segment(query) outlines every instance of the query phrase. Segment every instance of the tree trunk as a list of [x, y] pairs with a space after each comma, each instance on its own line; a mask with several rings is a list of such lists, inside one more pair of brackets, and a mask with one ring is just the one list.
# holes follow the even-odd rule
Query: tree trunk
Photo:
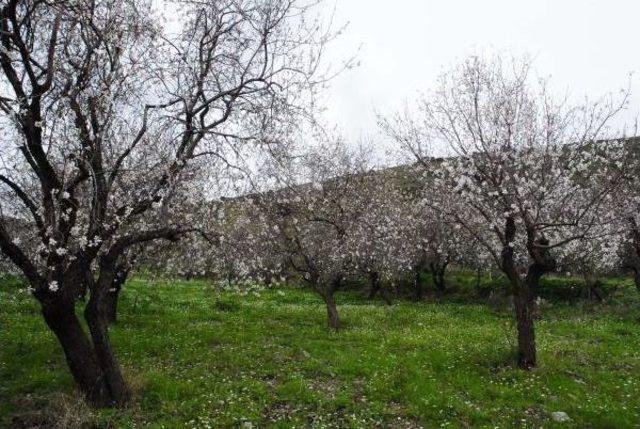
[[604, 297], [602, 292], [598, 286], [600, 282], [594, 278], [593, 274], [589, 271], [584, 271], [585, 290], [588, 300], [592, 300], [603, 301]]
[[536, 230], [527, 229], [527, 248], [529, 255], [533, 262], [528, 269], [525, 281], [520, 281], [515, 300], [518, 330], [518, 366], [523, 369], [531, 369], [537, 365], [534, 325], [535, 307], [535, 298], [537, 294], [539, 282], [543, 275], [555, 269], [557, 263], [549, 251], [549, 241], [542, 235], [537, 235]]
[[334, 295], [336, 291], [340, 288], [341, 281], [338, 277], [325, 287], [323, 295], [324, 300], [326, 304], [328, 319], [328, 326], [337, 331], [341, 328], [341, 324], [336, 304], [334, 299]]
[[326, 305], [328, 320], [328, 324], [332, 329], [337, 330], [341, 329], [341, 324], [336, 304], [333, 297], [333, 293], [329, 292], [325, 296], [324, 298]]
[[383, 289], [380, 294], [385, 303], [390, 306], [393, 304], [393, 300], [391, 296], [391, 292], [385, 289]]
[[373, 300], [378, 293], [380, 289], [380, 284], [379, 277], [378, 273], [374, 271], [369, 273], [369, 277], [370, 287], [368, 297], [369, 300]]
[[123, 405], [129, 400], [129, 392], [121, 372], [119, 364], [113, 352], [108, 334], [108, 326], [106, 314], [101, 306], [99, 299], [94, 299], [93, 294], [85, 309], [85, 318], [88, 324], [98, 363], [102, 371], [104, 379], [111, 401], [110, 406]]
[[430, 269], [432, 277], [433, 282], [437, 289], [440, 294], [446, 294], [447, 290], [445, 279], [445, 275], [447, 266], [448, 266], [448, 262], [444, 262], [443, 264], [433, 263], [433, 261], [430, 265]]
[[414, 285], [415, 301], [420, 302], [418, 301], [422, 301], [424, 294], [423, 287], [421, 279], [421, 276], [422, 270], [418, 268], [415, 269], [414, 278]]
[[640, 292], [640, 265], [632, 265], [634, 283], [638, 291]]
[[117, 268], [112, 283], [111, 287], [106, 294], [104, 302], [105, 308], [105, 314], [106, 320], [109, 325], [117, 322], [117, 307], [119, 298], [119, 294], [128, 277], [130, 269], [124, 261]]
[[516, 226], [515, 219], [510, 216], [505, 219], [505, 228], [504, 232], [505, 244], [502, 250], [502, 269], [511, 283], [515, 310], [518, 346], [517, 361], [519, 368], [529, 370], [537, 365], [534, 322], [534, 297], [532, 292], [537, 288], [537, 282], [542, 274], [535, 263], [529, 268], [526, 281], [522, 280], [515, 265], [514, 248], [514, 243], [516, 236]]
[[126, 267], [116, 265], [117, 258], [107, 254], [100, 259], [100, 275], [91, 292], [90, 298], [85, 308], [84, 316], [89, 328], [98, 364], [101, 368], [105, 383], [112, 402], [109, 406], [123, 405], [129, 400], [129, 391], [122, 375], [119, 364], [113, 352], [108, 334], [109, 318], [107, 311], [107, 297], [114, 284], [122, 284], [126, 278]]
[[273, 279], [274, 275], [269, 272], [267, 272], [264, 277], [264, 278], [263, 282], [266, 287], [271, 287], [271, 286], [273, 283]]
[[368, 297], [369, 301], [370, 300], [374, 299], [379, 293], [381, 297], [387, 305], [392, 305], [392, 300], [389, 295], [388, 291], [382, 290], [382, 283], [379, 274], [376, 272], [372, 272], [369, 274], [370, 286]]
[[121, 285], [119, 285], [109, 290], [105, 298], [105, 312], [106, 320], [109, 325], [117, 323], [117, 308], [120, 290], [121, 290]]
[[633, 272], [634, 283], [638, 291], [640, 292], [640, 230], [635, 218], [633, 216], [628, 219], [630, 228], [630, 236], [631, 242], [627, 251], [627, 261]]
[[514, 300], [516, 317], [518, 340], [518, 366], [522, 369], [530, 369], [536, 366], [537, 362], [536, 357], [536, 349], [534, 323], [534, 298], [531, 292], [530, 286], [525, 282], [519, 282], [515, 292]]
[[106, 386], [102, 371], [96, 357], [94, 350], [75, 313], [74, 302], [49, 301], [42, 304], [42, 314], [48, 326], [54, 333], [58, 339], [63, 350], [72, 376], [89, 403], [96, 407], [106, 407], [112, 405], [112, 399]]
[[92, 285], [94, 281], [93, 274], [89, 268], [83, 274], [82, 281], [78, 283], [78, 287], [77, 298], [82, 301], [86, 301], [88, 291], [92, 288]]

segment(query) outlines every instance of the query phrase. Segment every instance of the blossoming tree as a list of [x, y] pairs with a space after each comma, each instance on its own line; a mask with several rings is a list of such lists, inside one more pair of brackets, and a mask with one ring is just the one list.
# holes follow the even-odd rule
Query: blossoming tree
[[[110, 406], [127, 402], [128, 390], [109, 341], [105, 301], [114, 279], [119, 258], [132, 247], [156, 240], [176, 240], [194, 227], [188, 222], [174, 222], [181, 217], [164, 215], [182, 207], [174, 197], [193, 171], [194, 160], [208, 159], [209, 168], [216, 169], [244, 147], [258, 142], [264, 147], [275, 145], [273, 136], [306, 113], [307, 102], [324, 79], [318, 63], [329, 36], [309, 15], [310, 5], [293, 0], [203, 1], [180, 1], [175, 31], [164, 30], [159, 8], [173, 3], [142, 0], [50, 1], [7, 0], [0, 3], [0, 121], [3, 132], [1, 184], [0, 249], [26, 277], [46, 322], [59, 341], [74, 380], [93, 405]], [[88, 274], [92, 279], [84, 314], [90, 332], [84, 330], [75, 312], [75, 299]], [[14, 219], [31, 233], [27, 240], [19, 241]], [[202, 199], [205, 191], [189, 195]]]
[[[612, 216], [605, 202], [620, 183], [621, 174], [611, 174], [622, 167], [621, 142], [609, 139], [609, 122], [626, 104], [626, 92], [618, 103], [611, 98], [576, 106], [556, 101], [544, 84], [531, 84], [529, 61], [508, 63], [472, 57], [442, 76], [438, 89], [420, 101], [417, 112], [382, 122], [395, 131], [396, 140], [430, 173], [435, 172], [442, 187], [449, 190], [438, 195], [461, 202], [466, 210], [459, 210], [460, 204], [446, 204], [435, 198], [433, 206], [458, 224], [481, 243], [510, 281], [515, 305], [518, 345], [518, 365], [525, 370], [537, 365], [534, 327], [534, 307], [539, 278], [556, 268], [555, 252], [573, 241], [584, 240], [599, 233], [599, 227], [611, 221]], [[433, 149], [437, 144], [449, 150], [450, 158], [436, 165], [431, 158]]]

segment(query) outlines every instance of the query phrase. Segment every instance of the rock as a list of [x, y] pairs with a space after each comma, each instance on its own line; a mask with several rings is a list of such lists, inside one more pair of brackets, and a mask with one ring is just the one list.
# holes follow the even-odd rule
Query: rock
[[567, 413], [562, 411], [558, 411], [556, 412], [552, 412], [551, 415], [552, 419], [556, 422], [567, 422], [571, 420]]

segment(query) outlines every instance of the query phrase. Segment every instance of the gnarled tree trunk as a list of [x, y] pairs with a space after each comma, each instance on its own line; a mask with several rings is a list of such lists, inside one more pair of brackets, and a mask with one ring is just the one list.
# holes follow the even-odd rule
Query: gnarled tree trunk
[[56, 336], [64, 352], [69, 369], [76, 383], [85, 396], [89, 403], [96, 407], [106, 407], [113, 405], [113, 400], [107, 388], [102, 369], [99, 364], [92, 344], [82, 327], [76, 314], [73, 299], [69, 302], [62, 300], [48, 300], [42, 303], [42, 314], [48, 326]]
[[[113, 257], [102, 256], [100, 263], [100, 274], [97, 280], [93, 279], [89, 267], [79, 267], [66, 273], [62, 290], [68, 293], [58, 292], [45, 293], [38, 297], [42, 307], [42, 313], [47, 324], [57, 337], [63, 349], [72, 376], [90, 404], [98, 408], [122, 405], [129, 400], [129, 392], [112, 349], [108, 334], [109, 316], [107, 309], [107, 297], [115, 278], [116, 267]], [[76, 283], [82, 283], [89, 288], [89, 299], [85, 306], [84, 317], [89, 328], [89, 336], [84, 330], [76, 314], [75, 308], [79, 287], [70, 287]]]

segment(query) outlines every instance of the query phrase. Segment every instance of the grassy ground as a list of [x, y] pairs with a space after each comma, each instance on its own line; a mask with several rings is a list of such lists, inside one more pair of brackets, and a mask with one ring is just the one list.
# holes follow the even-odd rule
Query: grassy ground
[[[613, 428], [640, 427], [640, 300], [627, 281], [606, 304], [558, 303], [545, 307], [537, 325], [540, 367], [532, 372], [522, 372], [513, 367], [514, 326], [509, 313], [491, 306], [457, 299], [419, 303], [399, 302], [390, 307], [363, 299], [353, 292], [337, 296], [345, 329], [336, 333], [325, 328], [325, 309], [312, 293], [295, 289], [263, 291], [242, 296], [228, 292], [216, 292], [205, 282], [158, 282], [135, 280], [126, 285], [121, 304], [121, 320], [111, 333], [120, 360], [135, 391], [134, 402], [125, 410], [93, 412], [77, 399], [59, 347], [47, 330], [31, 297], [13, 294], [15, 280], [4, 280], [0, 286], [0, 427], [30, 423], [66, 427], [155, 427], [160, 428], [364, 427], [574, 427]], [[550, 418], [553, 411], [565, 411], [572, 421], [558, 424]]]

